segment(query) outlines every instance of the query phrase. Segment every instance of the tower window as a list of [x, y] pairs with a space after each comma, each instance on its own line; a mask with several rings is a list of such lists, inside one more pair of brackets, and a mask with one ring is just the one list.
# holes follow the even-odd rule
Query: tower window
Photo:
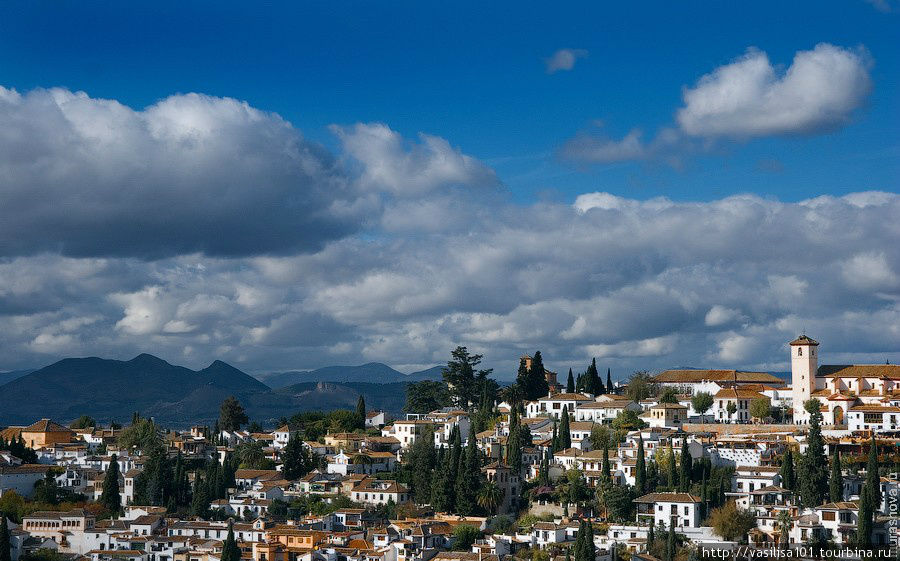
[[802, 347], [798, 347], [798, 355], [796, 356], [801, 356], [803, 355], [802, 351]]

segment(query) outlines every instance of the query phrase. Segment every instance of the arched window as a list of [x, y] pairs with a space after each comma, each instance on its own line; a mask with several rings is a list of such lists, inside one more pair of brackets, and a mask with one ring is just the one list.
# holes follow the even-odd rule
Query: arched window
[[803, 355], [802, 351], [802, 347], [798, 347], [798, 357]]

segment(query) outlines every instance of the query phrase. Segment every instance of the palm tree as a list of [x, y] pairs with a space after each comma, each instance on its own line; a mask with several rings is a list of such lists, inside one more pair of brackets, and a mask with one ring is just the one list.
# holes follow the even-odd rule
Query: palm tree
[[524, 396], [522, 389], [518, 384], [514, 383], [502, 389], [500, 393], [503, 400], [510, 404], [513, 409], [523, 400]]
[[372, 459], [369, 455], [361, 453], [355, 453], [351, 459], [351, 463], [355, 465], [368, 465], [373, 463]]
[[784, 548], [788, 547], [789, 541], [789, 536], [793, 523], [789, 510], [783, 510], [778, 513], [775, 523], [775, 525], [779, 530], [779, 545]]
[[503, 499], [504, 493], [494, 482], [486, 482], [479, 490], [477, 497], [477, 501], [478, 505], [487, 510], [493, 514]]

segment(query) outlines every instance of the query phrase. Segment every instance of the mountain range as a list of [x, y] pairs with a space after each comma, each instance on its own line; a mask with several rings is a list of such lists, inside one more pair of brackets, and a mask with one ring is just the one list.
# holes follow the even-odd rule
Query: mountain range
[[171, 364], [147, 353], [126, 361], [97, 358], [67, 358], [38, 370], [21, 372], [0, 386], [0, 424], [22, 424], [48, 417], [65, 423], [86, 413], [101, 422], [127, 421], [135, 411], [172, 426], [182, 426], [194, 423], [211, 423], [217, 418], [220, 403], [231, 394], [241, 401], [251, 420], [267, 423], [303, 410], [354, 407], [359, 395], [364, 395], [370, 408], [380, 408], [398, 414], [404, 405], [406, 383], [433, 376], [433, 369], [410, 375], [405, 375], [380, 363], [355, 367], [332, 367], [309, 372], [298, 372], [299, 382], [281, 373], [279, 380], [287, 383], [275, 389], [234, 367], [218, 360], [199, 371]]
[[435, 366], [425, 370], [404, 374], [382, 363], [369, 363], [357, 366], [329, 366], [309, 371], [292, 371], [271, 373], [257, 377], [271, 388], [278, 389], [300, 383], [319, 382], [356, 382], [382, 384], [387, 384], [405, 382], [415, 382], [425, 380], [442, 380], [442, 366]]

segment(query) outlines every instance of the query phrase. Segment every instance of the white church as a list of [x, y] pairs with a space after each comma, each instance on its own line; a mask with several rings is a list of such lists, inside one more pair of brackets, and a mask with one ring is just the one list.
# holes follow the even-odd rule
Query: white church
[[900, 365], [818, 365], [818, 342], [805, 335], [790, 342], [794, 423], [807, 424], [810, 417], [803, 404], [811, 398], [820, 401], [824, 424], [848, 427], [849, 431], [900, 431]]

